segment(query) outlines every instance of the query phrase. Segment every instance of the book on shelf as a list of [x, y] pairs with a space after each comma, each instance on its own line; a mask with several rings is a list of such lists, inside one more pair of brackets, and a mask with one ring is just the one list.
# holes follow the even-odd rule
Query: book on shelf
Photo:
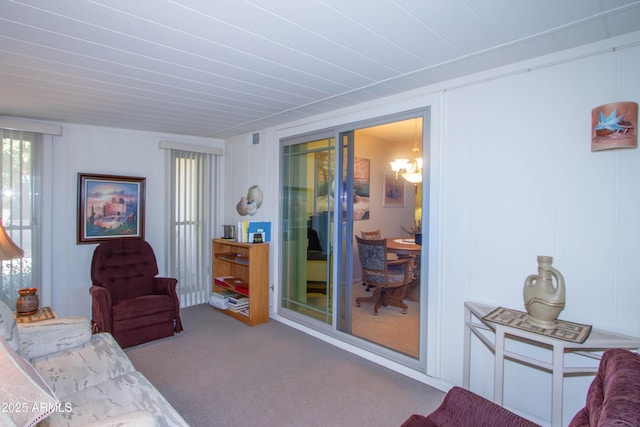
[[249, 243], [255, 243], [254, 238], [255, 234], [259, 234], [261, 243], [271, 242], [271, 222], [267, 221], [250, 221], [246, 220], [238, 222], [237, 230], [239, 230], [238, 237], [238, 242]]
[[236, 305], [245, 304], [249, 304], [249, 298], [243, 295], [233, 295], [228, 298], [230, 304]]
[[230, 261], [240, 263], [246, 265], [250, 264], [249, 263], [249, 258], [240, 254], [239, 254], [232, 252], [228, 252], [224, 253], [221, 253], [217, 255], [220, 258]]
[[248, 308], [248, 304], [245, 304], [237, 306], [230, 304], [228, 304], [228, 308], [229, 310], [239, 312], [247, 309]]
[[231, 276], [220, 276], [215, 278], [215, 285], [226, 288], [242, 294], [246, 296], [249, 294], [249, 284], [243, 280], [237, 277]]
[[230, 306], [229, 305], [228, 311], [230, 311], [236, 313], [241, 314], [248, 317], [249, 315], [249, 307], [247, 306], [239, 308], [233, 308]]
[[234, 313], [241, 314], [245, 316], [248, 316], [249, 314], [249, 308], [248, 306], [237, 308], [236, 308], [229, 306], [227, 310], [228, 311]]
[[247, 265], [249, 264], [249, 260], [248, 257], [238, 254], [233, 260], [234, 261], [243, 264]]
[[237, 305], [229, 303], [227, 303], [227, 305], [228, 309], [232, 311], [239, 312], [245, 310], [246, 310], [249, 308], [249, 304], [248, 303]]
[[243, 295], [248, 296], [249, 294], [249, 288], [244, 286], [237, 286], [236, 285], [235, 290]]
[[222, 291], [215, 291], [213, 292], [217, 297], [222, 298], [227, 300], [232, 297], [237, 297], [241, 296], [241, 295], [234, 291], [230, 290], [226, 290]]

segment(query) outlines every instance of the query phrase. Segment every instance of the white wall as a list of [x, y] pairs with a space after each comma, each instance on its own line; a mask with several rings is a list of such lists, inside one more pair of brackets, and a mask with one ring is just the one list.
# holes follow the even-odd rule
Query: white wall
[[[560, 318], [640, 337], [640, 315], [636, 307], [640, 292], [637, 282], [640, 271], [635, 260], [640, 254], [638, 226], [635, 219], [640, 213], [640, 191], [631, 184], [640, 182], [640, 152], [636, 150], [590, 152], [590, 112], [594, 107], [611, 102], [640, 100], [640, 86], [635, 77], [640, 67], [640, 51], [637, 46], [447, 91], [444, 118], [446, 169], [444, 195], [443, 245], [445, 282], [442, 288], [445, 305], [443, 324], [455, 325], [452, 346], [460, 342], [461, 332], [462, 303], [466, 299], [521, 309], [523, 280], [529, 274], [536, 273], [536, 255], [553, 255], [555, 267], [563, 273], [567, 286], [566, 307]], [[456, 382], [460, 381], [460, 353], [454, 351], [443, 366], [443, 375]], [[579, 388], [565, 394], [565, 419], [584, 402], [585, 391]], [[544, 381], [537, 376], [532, 380], [544, 387]], [[529, 404], [511, 399], [513, 406]], [[484, 392], [490, 396], [490, 384]]]
[[63, 135], [47, 142], [45, 161], [48, 176], [44, 184], [51, 194], [46, 194], [43, 209], [45, 241], [43, 256], [46, 270], [43, 275], [43, 288], [41, 298], [44, 304], [51, 305], [60, 316], [79, 315], [91, 317], [91, 302], [89, 293], [91, 256], [97, 244], [76, 245], [77, 203], [77, 173], [90, 173], [146, 177], [146, 212], [145, 237], [154, 249], [161, 274], [166, 272], [165, 244], [166, 240], [165, 150], [158, 149], [158, 141], [164, 140], [212, 146], [223, 147], [223, 142], [219, 140], [142, 132], [118, 129], [63, 124]]
[[[279, 203], [278, 178], [279, 173], [278, 164], [279, 153], [278, 147], [267, 144], [265, 140], [265, 135], [261, 135], [259, 144], [253, 145], [251, 135], [228, 140], [225, 147], [234, 147], [231, 149], [225, 148], [225, 169], [221, 179], [222, 186], [221, 190], [222, 196], [220, 207], [220, 224], [235, 224], [239, 221], [249, 220], [262, 221], [271, 221], [271, 232], [272, 240], [277, 238], [279, 231], [277, 216], [277, 211]], [[263, 203], [255, 214], [242, 216], [236, 212], [236, 206], [242, 196], [246, 197], [249, 188], [257, 184], [263, 192]], [[270, 244], [270, 251], [271, 269], [269, 274], [272, 279], [277, 263], [277, 254], [274, 250], [274, 246]], [[219, 230], [214, 230], [214, 237], [222, 237], [222, 229], [220, 225]], [[270, 283], [274, 283], [270, 278]]]
[[[522, 290], [525, 277], [536, 272], [536, 255], [553, 255], [555, 267], [563, 273], [567, 286], [567, 305], [560, 318], [640, 337], [640, 285], [640, 225], [640, 150], [590, 152], [591, 109], [613, 101], [640, 101], [640, 32], [609, 41], [475, 75], [276, 128], [261, 130], [263, 143], [258, 154], [269, 161], [269, 167], [253, 167], [252, 150], [239, 138], [228, 141], [227, 180], [238, 179], [237, 169], [247, 171], [226, 195], [226, 202], [232, 204], [247, 185], [256, 181], [268, 189], [275, 203], [278, 195], [279, 138], [431, 105], [431, 192], [429, 261], [429, 332], [427, 372], [449, 384], [462, 383], [463, 301], [471, 300], [523, 310]], [[527, 393], [510, 393], [505, 400], [509, 406], [542, 420], [549, 420], [550, 381], [547, 376], [511, 365], [507, 370], [506, 391], [522, 390], [522, 384], [527, 384]], [[587, 381], [566, 380], [565, 385], [565, 424], [583, 403]], [[477, 378], [491, 378], [492, 368], [486, 358], [479, 357], [473, 368]], [[277, 204], [270, 204], [261, 213], [277, 227], [278, 215]], [[271, 249], [273, 268], [279, 266], [277, 233]], [[278, 283], [278, 273], [271, 271], [272, 283]], [[406, 373], [402, 366], [386, 364]], [[423, 380], [419, 373], [408, 373]], [[485, 394], [490, 384], [479, 391]]]

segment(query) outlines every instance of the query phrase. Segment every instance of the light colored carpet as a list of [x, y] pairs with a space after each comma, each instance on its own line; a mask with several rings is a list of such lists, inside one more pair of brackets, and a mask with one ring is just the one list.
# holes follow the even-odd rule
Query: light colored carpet
[[[397, 307], [380, 307], [378, 316], [373, 315], [374, 303], [361, 303], [360, 307], [356, 307], [355, 301], [357, 297], [368, 297], [372, 295], [373, 289], [368, 292], [361, 282], [355, 282], [352, 288], [352, 300], [351, 304], [352, 316], [351, 333], [356, 336], [405, 354], [415, 358], [419, 357], [419, 334], [420, 304], [405, 298], [404, 302], [408, 305], [407, 313], [403, 314], [401, 309]], [[307, 303], [323, 310], [326, 305], [326, 295], [319, 293], [307, 293]], [[313, 313], [307, 310], [306, 314], [314, 317]], [[304, 313], [304, 309], [299, 310]]]
[[357, 308], [355, 304], [355, 298], [362, 296], [370, 296], [373, 291], [365, 292], [366, 286], [354, 284], [352, 291], [353, 296], [352, 309], [352, 334], [359, 337], [390, 348], [413, 357], [417, 358], [419, 354], [419, 316], [420, 304], [407, 299], [403, 301], [408, 305], [407, 314], [402, 314], [402, 308], [390, 306], [380, 308], [377, 316], [373, 316], [374, 303], [363, 303]]
[[181, 315], [185, 331], [172, 337], [126, 349], [133, 363], [159, 390], [192, 426], [325, 426], [398, 426], [413, 413], [429, 413], [439, 405], [444, 395], [441, 391], [375, 364], [273, 320], [266, 324], [249, 327], [204, 304], [182, 310]]

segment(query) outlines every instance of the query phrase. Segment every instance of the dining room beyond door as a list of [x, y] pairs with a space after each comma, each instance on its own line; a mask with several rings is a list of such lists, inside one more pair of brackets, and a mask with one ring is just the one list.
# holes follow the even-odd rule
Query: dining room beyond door
[[[423, 207], [422, 203], [423, 117], [419, 116], [358, 129], [353, 132], [353, 193], [354, 211], [349, 229], [352, 240], [344, 246], [352, 249], [350, 291], [343, 295], [350, 302], [342, 307], [342, 315], [346, 322], [341, 325], [343, 331], [356, 337], [416, 359], [420, 357], [421, 315], [421, 296], [426, 283], [421, 277]], [[394, 277], [386, 283], [380, 279], [381, 271], [372, 272], [363, 268], [362, 255], [358, 246], [356, 236], [384, 241], [384, 246], [378, 251], [384, 251], [388, 277]], [[362, 214], [358, 205], [363, 203], [358, 194], [358, 186], [367, 186], [366, 214]], [[391, 164], [399, 159], [405, 165], [402, 170], [394, 170]]]

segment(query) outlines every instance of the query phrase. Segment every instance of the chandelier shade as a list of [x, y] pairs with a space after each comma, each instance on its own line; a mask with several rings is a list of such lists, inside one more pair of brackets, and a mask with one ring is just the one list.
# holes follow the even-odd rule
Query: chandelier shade
[[411, 153], [415, 156], [414, 160], [403, 158], [396, 159], [390, 163], [391, 169], [396, 174], [396, 178], [401, 176], [409, 182], [416, 184], [422, 182], [422, 177], [423, 159], [420, 153], [417, 142], [417, 124], [418, 120], [416, 118], [415, 123], [416, 128], [414, 132], [414, 146]]

